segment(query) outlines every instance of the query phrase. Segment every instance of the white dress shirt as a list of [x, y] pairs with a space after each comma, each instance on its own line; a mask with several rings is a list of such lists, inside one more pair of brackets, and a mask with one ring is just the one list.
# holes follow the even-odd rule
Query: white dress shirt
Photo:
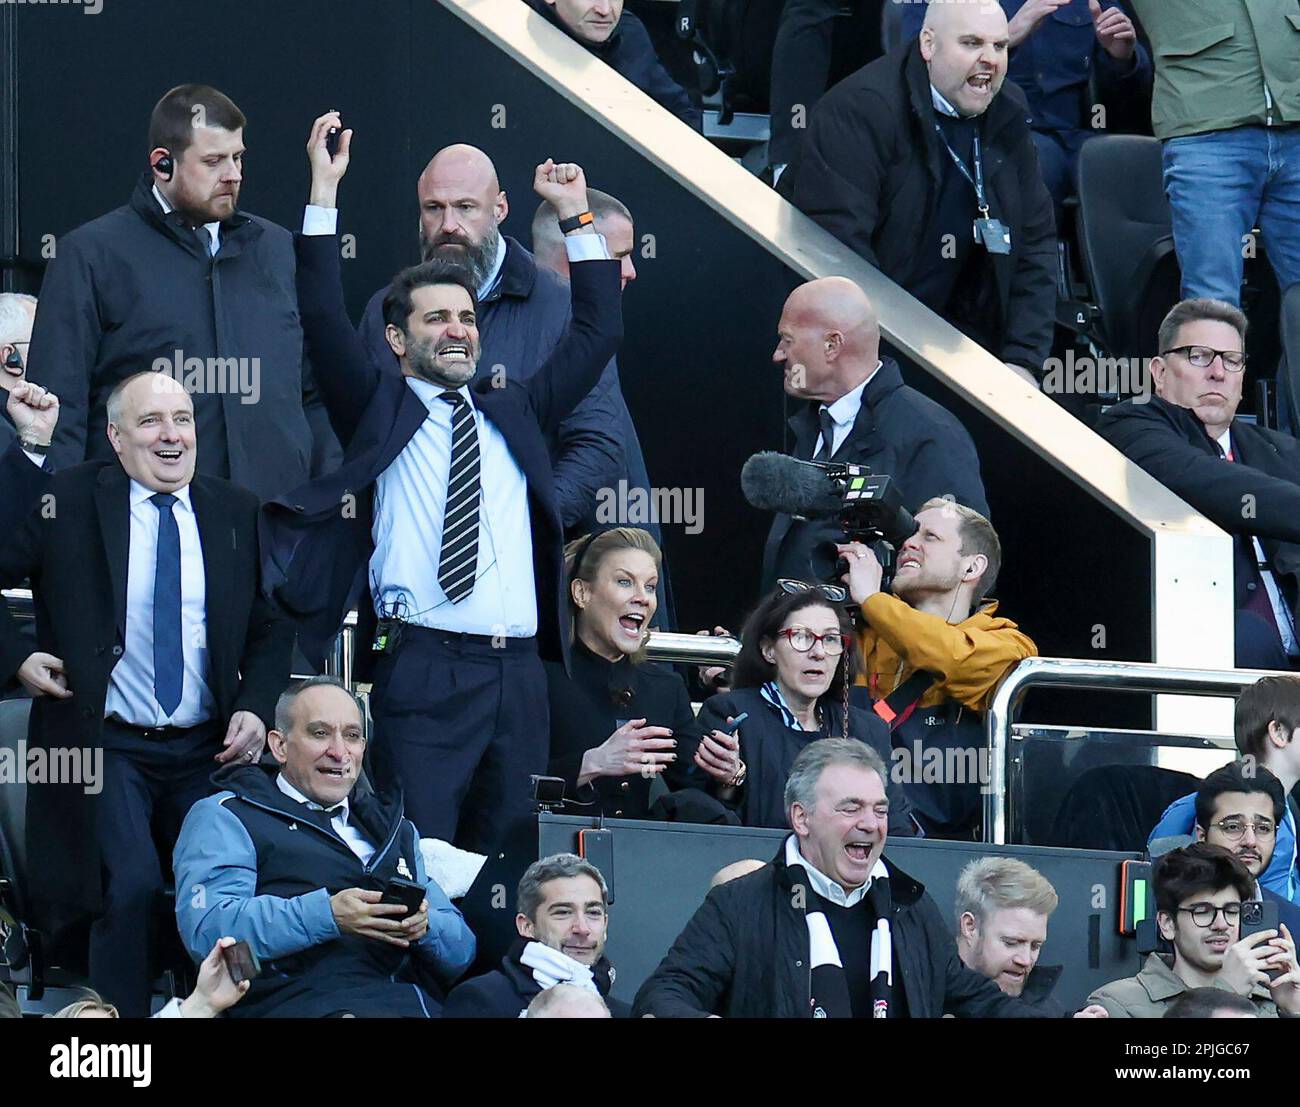
[[[527, 481], [498, 429], [485, 418], [466, 385], [457, 390], [473, 406], [480, 450], [480, 504], [478, 553], [473, 592], [458, 604], [450, 603], [437, 580], [451, 451], [452, 405], [438, 398], [445, 388], [408, 375], [404, 383], [415, 392], [429, 413], [420, 428], [376, 482], [372, 530], [375, 549], [368, 570], [376, 612], [381, 618], [392, 613], [408, 623], [460, 633], [521, 638], [535, 636], [538, 623]], [[582, 233], [564, 238], [570, 263], [609, 259], [604, 236]], [[337, 223], [337, 209], [306, 205], [303, 221], [303, 235], [334, 234]], [[504, 241], [498, 252], [498, 271], [504, 256]]]
[[[1264, 567], [1267, 559], [1258, 538], [1252, 536], [1251, 540], [1253, 551], [1271, 606], [1285, 652], [1291, 657], [1300, 656], [1300, 648], [1297, 643], [1292, 613], [1288, 609], [1272, 571]], [[1235, 456], [1232, 446], [1230, 429], [1227, 429], [1217, 440], [1226, 457], [1230, 455]]]
[[[212, 222], [203, 225], [210, 237], [211, 243], [210, 252], [214, 257], [220, 250], [220, 222]], [[164, 214], [169, 214], [174, 210], [172, 205], [158, 188], [156, 182], [152, 189], [154, 197], [159, 203]]]
[[[830, 405], [823, 405], [819, 410], [824, 410], [830, 415], [833, 425], [833, 434], [832, 455], [838, 451], [851, 431], [860, 411], [864, 390], [878, 372], [883, 363], [878, 361], [877, 365], [862, 383]], [[819, 421], [818, 445], [813, 457], [820, 461], [830, 461], [824, 454], [821, 442]]]
[[125, 651], [111, 672], [104, 714], [136, 727], [191, 727], [211, 718], [214, 702], [207, 682], [206, 613], [206, 586], [201, 541], [188, 486], [176, 491], [172, 512], [178, 528], [181, 563], [181, 635], [183, 658], [183, 683], [181, 700], [172, 716], [165, 715], [155, 696], [153, 650], [153, 602], [160, 512], [151, 499], [155, 492], [131, 479], [130, 484], [130, 522], [126, 606]]
[[873, 879], [878, 875], [884, 877], [888, 876], [882, 861], [878, 860], [868, 878], [862, 885], [848, 892], [837, 882], [828, 877], [804, 858], [799, 848], [797, 835], [791, 834], [786, 842], [785, 859], [787, 867], [801, 866], [807, 874], [809, 883], [815, 893], [830, 902], [844, 908], [852, 908], [868, 893]]
[[[367, 865], [375, 852], [376, 846], [370, 843], [357, 827], [351, 825], [347, 822], [350, 811], [349, 798], [343, 798], [331, 819], [331, 826], [363, 865]], [[285, 778], [282, 771], [276, 778], [276, 785], [283, 794], [313, 810], [322, 811], [326, 808], [321, 804], [309, 799]]]

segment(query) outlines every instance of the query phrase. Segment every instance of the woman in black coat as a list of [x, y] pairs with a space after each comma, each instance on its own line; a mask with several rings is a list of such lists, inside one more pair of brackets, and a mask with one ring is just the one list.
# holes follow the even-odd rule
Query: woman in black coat
[[[846, 703], [845, 690], [852, 678], [855, 639], [851, 622], [841, 605], [845, 592], [837, 587], [782, 580], [780, 589], [761, 603], [742, 630], [742, 647], [733, 666], [733, 690], [717, 694], [702, 704], [697, 721], [703, 735], [694, 759], [698, 768], [712, 778], [715, 794], [739, 813], [743, 826], [788, 827], [784, 799], [785, 783], [797, 754], [809, 743], [827, 736], [857, 738], [872, 747], [888, 765], [892, 765], [889, 727], [876, 714]], [[914, 835], [917, 831], [902, 787], [886, 780], [890, 809], [889, 834]]]
[[[644, 661], [644, 647], [656, 608], [661, 552], [650, 534], [640, 529], [618, 528], [576, 540], [566, 550], [570, 579], [570, 606], [573, 617], [573, 642], [569, 670], [557, 662], [545, 662], [549, 694], [551, 741], [549, 774], [564, 778], [566, 796], [593, 813], [597, 808], [607, 816], [632, 819], [666, 817], [661, 807], [651, 814], [650, 785], [660, 775], [671, 790], [686, 786], [694, 776], [692, 760], [699, 733], [684, 681], [672, 668]], [[710, 809], [700, 821], [727, 814], [700, 792], [693, 797]]]

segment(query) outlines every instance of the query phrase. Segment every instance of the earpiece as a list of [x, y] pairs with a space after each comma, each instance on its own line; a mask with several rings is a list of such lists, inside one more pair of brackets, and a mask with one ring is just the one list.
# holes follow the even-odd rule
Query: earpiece
[[5, 359], [4, 364], [5, 368], [18, 369], [23, 369], [23, 361], [17, 349], [12, 349]]
[[166, 180], [170, 180], [174, 172], [174, 163], [170, 153], [165, 153], [162, 157], [158, 158], [153, 164], [153, 168]]

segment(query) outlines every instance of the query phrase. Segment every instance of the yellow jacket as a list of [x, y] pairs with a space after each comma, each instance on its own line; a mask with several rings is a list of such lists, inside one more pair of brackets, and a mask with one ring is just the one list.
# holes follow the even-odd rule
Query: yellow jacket
[[873, 701], [888, 696], [919, 668], [936, 675], [938, 682], [921, 700], [923, 709], [951, 698], [978, 712], [985, 709], [996, 684], [1009, 669], [1022, 659], [1038, 654], [1035, 644], [1010, 620], [993, 616], [998, 603], [992, 601], [962, 622], [951, 625], [938, 616], [919, 611], [892, 595], [876, 592], [860, 606], [868, 625], [858, 639], [860, 670], [855, 683], [869, 686]]

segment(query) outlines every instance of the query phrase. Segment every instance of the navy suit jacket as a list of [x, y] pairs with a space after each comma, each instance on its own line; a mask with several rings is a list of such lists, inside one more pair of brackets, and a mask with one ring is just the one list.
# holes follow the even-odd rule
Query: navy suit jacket
[[[307, 345], [321, 395], [346, 454], [341, 468], [265, 505], [261, 518], [265, 586], [299, 622], [299, 643], [307, 659], [319, 664], [351, 606], [359, 601], [359, 661], [370, 659], [366, 636], [375, 623], [366, 569], [372, 552], [373, 490], [377, 478], [399, 455], [427, 417], [427, 408], [401, 376], [380, 370], [370, 358], [346, 314], [341, 282], [338, 245], [336, 236], [299, 236], [297, 240], [299, 306]], [[499, 430], [526, 479], [537, 595], [539, 653], [561, 661], [566, 655], [563, 535], [546, 439], [595, 384], [623, 338], [618, 262], [593, 260], [571, 266], [572, 322], [540, 370], [522, 383], [509, 378], [501, 388], [487, 378], [470, 384], [475, 404]]]
[[[23, 451], [18, 438], [9, 426], [10, 435], [6, 444], [0, 439], [0, 478], [0, 543], [9, 537], [25, 518], [35, 500], [47, 487], [49, 473], [33, 464]], [[0, 436], [4, 434], [0, 428]]]

